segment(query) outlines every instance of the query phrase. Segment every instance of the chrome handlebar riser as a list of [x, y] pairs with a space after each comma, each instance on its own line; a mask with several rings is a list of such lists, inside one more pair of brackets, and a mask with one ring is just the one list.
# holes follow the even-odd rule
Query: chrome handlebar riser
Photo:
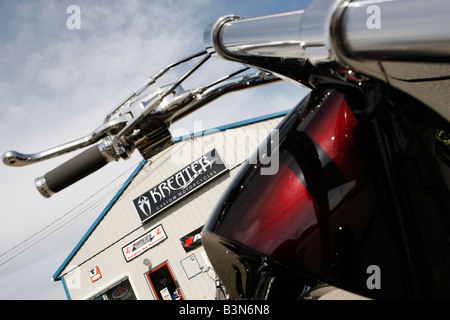
[[212, 48], [222, 57], [229, 60], [244, 62], [249, 56], [254, 57], [306, 58], [315, 66], [337, 61], [346, 67], [351, 60], [361, 60], [438, 61], [450, 61], [450, 20], [447, 15], [450, 10], [450, 1], [446, 0], [382, 0], [376, 1], [354, 0], [313, 0], [305, 10], [301, 10], [248, 19], [233, 15], [223, 17], [205, 30], [204, 39], [206, 48]]
[[337, 7], [342, 4], [344, 0], [320, 0], [312, 2], [305, 10], [300, 10], [247, 19], [232, 15], [223, 17], [205, 30], [204, 39], [206, 48], [212, 48], [223, 58], [236, 61], [245, 61], [245, 57], [251, 56], [255, 57], [306, 58], [313, 64], [327, 63], [334, 60], [331, 44], [330, 25]]

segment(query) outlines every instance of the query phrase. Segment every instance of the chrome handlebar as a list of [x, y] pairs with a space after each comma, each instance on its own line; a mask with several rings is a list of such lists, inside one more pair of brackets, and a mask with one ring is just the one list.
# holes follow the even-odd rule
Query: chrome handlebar
[[232, 15], [220, 18], [217, 22], [206, 29], [204, 36], [204, 41], [207, 48], [213, 48], [218, 54], [227, 59], [241, 61], [247, 57], [267, 57], [306, 58], [315, 66], [335, 61], [345, 65], [351, 60], [367, 59], [371, 60], [432, 61], [450, 61], [450, 21], [449, 16], [450, 2], [446, 0], [379, 0], [375, 1], [359, 0], [313, 0], [306, 9], [248, 19]]
[[[449, 61], [450, 51], [450, 20], [448, 16], [450, 5], [449, 0], [381, 0], [377, 1], [343, 0], [313, 0], [306, 9], [254, 18], [244, 18], [234, 15], [222, 17], [215, 23], [206, 28], [204, 35], [206, 49], [169, 65], [152, 77], [140, 88], [129, 95], [105, 117], [104, 123], [87, 136], [48, 150], [33, 154], [26, 154], [10, 151], [3, 154], [3, 163], [12, 166], [24, 166], [80, 149], [98, 142], [98, 151], [92, 151], [90, 157], [100, 163], [100, 156], [107, 162], [128, 158], [137, 148], [146, 160], [169, 146], [173, 143], [169, 128], [172, 123], [223, 95], [227, 93], [270, 83], [287, 78], [311, 87], [309, 80], [300, 79], [304, 73], [317, 71], [334, 74], [338, 68], [351, 69], [366, 75], [386, 81], [388, 77], [382, 66], [373, 61], [390, 60]], [[242, 63], [245, 67], [207, 85], [185, 91], [180, 85], [209, 60], [212, 55], [218, 55], [226, 59]], [[147, 93], [148, 89], [169, 70], [197, 58], [201, 60], [176, 82]], [[380, 28], [368, 26], [369, 8], [373, 4], [380, 10]], [[35, 180], [38, 189], [46, 198], [53, 193], [48, 187], [44, 176]], [[406, 17], [404, 10], [413, 8], [416, 14], [412, 17]], [[415, 19], [420, 17], [420, 23]], [[85, 172], [91, 172], [89, 167]]]
[[[235, 91], [276, 82], [279, 78], [267, 72], [245, 66], [239, 70], [214, 81], [207, 85], [184, 91], [181, 84], [209, 60], [212, 54], [206, 50], [177, 61], [169, 65], [152, 77], [140, 88], [129, 95], [106, 116], [103, 124], [86, 136], [48, 150], [32, 154], [25, 154], [14, 151], [5, 152], [2, 157], [5, 164], [11, 166], [25, 166], [62, 155], [97, 143], [98, 150], [91, 150], [88, 156], [80, 156], [77, 161], [72, 161], [70, 166], [62, 166], [54, 170], [57, 174], [52, 171], [41, 177], [35, 179], [35, 186], [41, 194], [47, 198], [66, 187], [65, 181], [60, 181], [62, 173], [70, 171], [65, 179], [76, 181], [93, 172], [92, 168], [77, 171], [73, 166], [81, 166], [83, 161], [91, 161], [95, 163], [103, 163], [98, 168], [111, 161], [117, 161], [122, 158], [127, 160], [137, 148], [145, 159], [149, 158], [163, 150], [173, 143], [172, 137], [168, 129], [172, 123], [180, 119], [201, 107], [226, 94]], [[150, 91], [150, 87], [169, 70], [173, 68], [196, 58], [200, 58], [199, 62], [174, 83], [161, 87], [154, 91]]]

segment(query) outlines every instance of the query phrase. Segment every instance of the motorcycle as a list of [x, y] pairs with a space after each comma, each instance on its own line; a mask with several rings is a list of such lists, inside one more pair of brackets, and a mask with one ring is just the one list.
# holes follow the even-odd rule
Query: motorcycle
[[[60, 191], [110, 162], [128, 158], [137, 149], [146, 160], [174, 144], [169, 129], [171, 124], [225, 94], [281, 81], [288, 81], [311, 89], [310, 93], [289, 112], [266, 141], [261, 145], [251, 161], [247, 161], [211, 214], [203, 230], [202, 242], [217, 275], [231, 299], [312, 299], [314, 290], [330, 285], [373, 299], [450, 299], [450, 112], [448, 95], [450, 80], [450, 3], [445, 0], [388, 0], [372, 1], [314, 0], [305, 9], [253, 18], [231, 15], [220, 18], [204, 30], [205, 50], [167, 66], [128, 96], [107, 115], [103, 123], [88, 136], [36, 154], [24, 154], [9, 150], [3, 156], [3, 163], [13, 166], [25, 166], [89, 146], [90, 148], [34, 181], [38, 190], [45, 198]], [[182, 86], [182, 82], [193, 74], [213, 56], [236, 62], [244, 67], [209, 84], [187, 91]], [[197, 60], [194, 66], [175, 82], [151, 92], [150, 87], [170, 69]], [[277, 160], [277, 172], [266, 170]]]

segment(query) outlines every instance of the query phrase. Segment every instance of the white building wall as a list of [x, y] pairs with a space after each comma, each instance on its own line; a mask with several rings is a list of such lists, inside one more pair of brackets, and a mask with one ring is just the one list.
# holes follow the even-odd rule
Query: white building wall
[[[215, 293], [214, 273], [207, 270], [207, 265], [202, 256], [203, 246], [187, 253], [183, 249], [179, 239], [204, 224], [226, 188], [238, 171], [241, 163], [248, 158], [282, 118], [278, 117], [232, 129], [178, 142], [168, 149], [148, 161], [90, 235], [62, 272], [71, 299], [89, 299], [106, 290], [124, 278], [128, 278], [138, 299], [156, 299], [144, 275], [150, 269], [141, 262], [146, 258], [150, 260], [153, 268], [167, 260], [186, 299], [214, 299]], [[142, 225], [132, 201], [139, 196], [204, 154], [214, 148], [218, 150], [229, 170], [167, 209]], [[126, 262], [122, 252], [122, 248], [157, 226], [161, 223], [168, 238], [130, 262]], [[98, 266], [103, 277], [92, 284], [88, 271]], [[197, 261], [203, 269], [191, 279], [187, 278], [194, 273]], [[185, 260], [182, 265], [181, 261], [192, 255], [194, 260]]]

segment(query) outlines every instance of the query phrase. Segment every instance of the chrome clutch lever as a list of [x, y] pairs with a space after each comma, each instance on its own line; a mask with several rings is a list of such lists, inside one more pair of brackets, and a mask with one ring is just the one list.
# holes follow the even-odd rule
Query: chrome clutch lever
[[196, 58], [201, 56], [207, 54], [206, 49], [193, 55], [187, 57], [168, 65], [162, 69], [155, 75], [149, 78], [149, 80], [140, 88], [129, 95], [118, 105], [106, 116], [105, 121], [106, 122], [112, 119], [115, 115], [121, 111], [126, 104], [131, 102], [135, 98], [139, 96], [147, 89], [166, 73], [170, 70], [177, 66]]
[[3, 154], [2, 159], [5, 165], [18, 167], [25, 166], [56, 157], [64, 154], [69, 153], [93, 144], [110, 135], [124, 127], [129, 120], [122, 118], [117, 119], [113, 119], [103, 124], [89, 134], [83, 137], [53, 148], [41, 152], [30, 154], [25, 154], [14, 151], [8, 151]]
[[[130, 146], [130, 139], [129, 137], [134, 134], [135, 131], [138, 130], [142, 123], [148, 122], [145, 118], [153, 111], [171, 94], [176, 93], [176, 90], [181, 84], [185, 80], [197, 70], [211, 57], [211, 53], [208, 53], [206, 50], [174, 63], [161, 70], [156, 76], [152, 77], [146, 85], [131, 95], [133, 98], [140, 95], [152, 84], [160, 77], [169, 70], [174, 67], [203, 55], [205, 56], [193, 67], [174, 83], [158, 90], [154, 93], [152, 93], [153, 98], [144, 108], [140, 108], [139, 112], [132, 113], [132, 119], [112, 140], [112, 148], [125, 159], [134, 151], [134, 147], [140, 147], [137, 145]], [[124, 106], [122, 105], [115, 109], [106, 119], [108, 119], [120, 109]], [[133, 107], [133, 103], [130, 103], [130, 110], [136, 110]], [[160, 132], [160, 127], [156, 129]], [[142, 135], [140, 135], [140, 140], [142, 140]], [[137, 138], [131, 138], [133, 141]], [[178, 96], [176, 100], [180, 100]], [[150, 134], [146, 134], [147, 137]]]

